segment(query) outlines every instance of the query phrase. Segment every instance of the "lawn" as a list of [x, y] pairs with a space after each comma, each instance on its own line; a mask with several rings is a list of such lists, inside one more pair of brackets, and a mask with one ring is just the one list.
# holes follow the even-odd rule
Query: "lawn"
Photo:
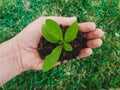
[[82, 59], [70, 62], [66, 63], [68, 64], [61, 65], [53, 69], [48, 72], [44, 73], [41, 71], [34, 71], [32, 70], [24, 72], [7, 83], [0, 88], [0, 90], [99, 90], [104, 89], [106, 90], [120, 88], [120, 0], [0, 0], [0, 43], [1, 43], [13, 37], [32, 21], [37, 18], [41, 16], [49, 16], [53, 15], [62, 16], [76, 16], [78, 20], [78, 22], [84, 22], [91, 21], [96, 23], [97, 27], [101, 28], [105, 33], [105, 35], [102, 39], [103, 43], [102, 47], [95, 49], [94, 48], [94, 53], [89, 57]]

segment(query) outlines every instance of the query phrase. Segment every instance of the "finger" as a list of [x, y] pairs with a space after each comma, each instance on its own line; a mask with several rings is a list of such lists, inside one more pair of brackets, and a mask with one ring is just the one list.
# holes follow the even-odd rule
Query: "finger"
[[33, 70], [41, 70], [42, 68], [43, 63], [37, 63], [37, 65], [36, 63], [32, 69]]
[[[77, 59], [78, 59], [90, 56], [92, 53], [92, 49], [90, 48], [85, 48], [83, 49], [82, 49], [77, 57]], [[57, 62], [56, 66], [59, 66], [57, 65], [61, 64], [61, 62]], [[68, 61], [66, 60], [64, 60], [63, 63], [67, 63]], [[73, 61], [74, 60], [69, 60], [69, 61]]]
[[77, 26], [79, 26], [79, 30], [82, 32], [87, 32], [94, 31], [96, 27], [95, 23], [91, 22], [84, 22], [86, 23], [81, 23]]
[[93, 31], [85, 34], [85, 37], [88, 39], [93, 39], [102, 37], [104, 34], [104, 32], [100, 29], [96, 29]]
[[[56, 62], [58, 63], [54, 66], [57, 66], [61, 64], [60, 60], [59, 62]], [[69, 61], [65, 60], [64, 59], [63, 63], [67, 63]]]
[[92, 48], [96, 48], [101, 46], [102, 44], [102, 40], [100, 39], [92, 39], [94, 40], [89, 40], [87, 43], [87, 47]]
[[59, 24], [65, 26], [69, 26], [70, 25], [77, 20], [76, 17], [59, 17], [55, 16], [51, 16], [49, 17], [45, 17], [45, 19], [50, 19], [54, 20]]
[[82, 49], [77, 57], [77, 59], [83, 58], [91, 55], [92, 53], [92, 49], [90, 48], [85, 48], [83, 49]]
[[34, 70], [42, 70], [42, 67], [43, 63], [35, 63], [32, 67], [31, 69]]
[[32, 70], [41, 70], [42, 69], [43, 61], [38, 54], [36, 54], [35, 59], [31, 61], [32, 66], [31, 67]]

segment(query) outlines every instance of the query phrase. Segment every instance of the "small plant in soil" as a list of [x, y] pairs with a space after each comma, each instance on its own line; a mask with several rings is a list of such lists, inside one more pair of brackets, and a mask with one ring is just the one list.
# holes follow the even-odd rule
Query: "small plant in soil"
[[[55, 64], [59, 61], [57, 60], [62, 60], [60, 61], [71, 59], [76, 58], [76, 57], [79, 53], [79, 52], [85, 45], [86, 44], [81, 42], [85, 41], [83, 40], [87, 41], [83, 38], [83, 34], [78, 31], [78, 23], [76, 22], [72, 23], [69, 27], [60, 26], [54, 21], [50, 19], [47, 19], [45, 23], [45, 24], [42, 25], [42, 32], [43, 38], [42, 36], [41, 41], [39, 45], [38, 46], [38, 51], [42, 59], [44, 59], [44, 60], [43, 64], [42, 69], [44, 72], [49, 70], [55, 66]], [[74, 54], [72, 56], [72, 53], [76, 53]], [[81, 43], [84, 45], [80, 45]], [[65, 56], [69, 55], [68, 56], [68, 57]], [[79, 38], [81, 37], [82, 39]]]

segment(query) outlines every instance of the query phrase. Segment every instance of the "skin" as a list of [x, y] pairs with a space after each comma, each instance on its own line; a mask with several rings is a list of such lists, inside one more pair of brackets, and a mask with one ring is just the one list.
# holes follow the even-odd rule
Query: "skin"
[[[49, 17], [41, 17], [31, 23], [25, 28], [17, 35], [13, 38], [12, 39], [1, 44], [0, 45], [0, 86], [7, 82], [8, 81], [13, 78], [17, 75], [24, 71], [32, 69], [33, 70], [41, 70], [42, 68], [43, 61], [40, 57], [37, 51], [37, 46], [39, 42], [41, 35], [42, 37], [41, 31], [41, 27], [44, 23], [47, 18], [52, 19], [56, 21], [59, 24], [66, 26], [71, 25], [75, 20], [76, 22], [76, 17], [61, 17], [51, 16]], [[100, 47], [102, 44], [102, 40], [100, 39], [103, 35], [103, 31], [101, 29], [97, 28], [96, 27], [95, 23], [91, 22], [85, 22], [79, 24], [79, 29], [81, 32], [85, 32], [84, 37], [88, 38], [89, 40], [87, 43], [88, 48], [84, 48], [84, 49], [80, 51], [79, 56], [78, 54], [77, 58], [83, 58], [91, 55], [92, 53], [92, 49], [95, 48]], [[59, 63], [55, 64], [58, 65]]]

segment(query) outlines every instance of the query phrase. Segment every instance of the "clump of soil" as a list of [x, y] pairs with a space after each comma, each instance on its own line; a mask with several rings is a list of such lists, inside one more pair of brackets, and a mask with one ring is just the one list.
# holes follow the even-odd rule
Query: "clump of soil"
[[[59, 61], [63, 62], [65, 60], [70, 60], [75, 59], [78, 55], [81, 49], [88, 47], [86, 45], [87, 40], [88, 39], [84, 38], [83, 33], [79, 31], [76, 39], [69, 43], [72, 45], [73, 49], [73, 51], [65, 51], [65, 49], [63, 48]], [[44, 37], [41, 37], [40, 43], [38, 44], [38, 48], [37, 49], [39, 53], [41, 58], [44, 60], [47, 55], [51, 53], [54, 48], [58, 46], [58, 44], [53, 44], [47, 41], [46, 41]], [[68, 27], [66, 26], [62, 26], [60, 25], [61, 28], [63, 33], [63, 38], [65, 33], [65, 32]]]

